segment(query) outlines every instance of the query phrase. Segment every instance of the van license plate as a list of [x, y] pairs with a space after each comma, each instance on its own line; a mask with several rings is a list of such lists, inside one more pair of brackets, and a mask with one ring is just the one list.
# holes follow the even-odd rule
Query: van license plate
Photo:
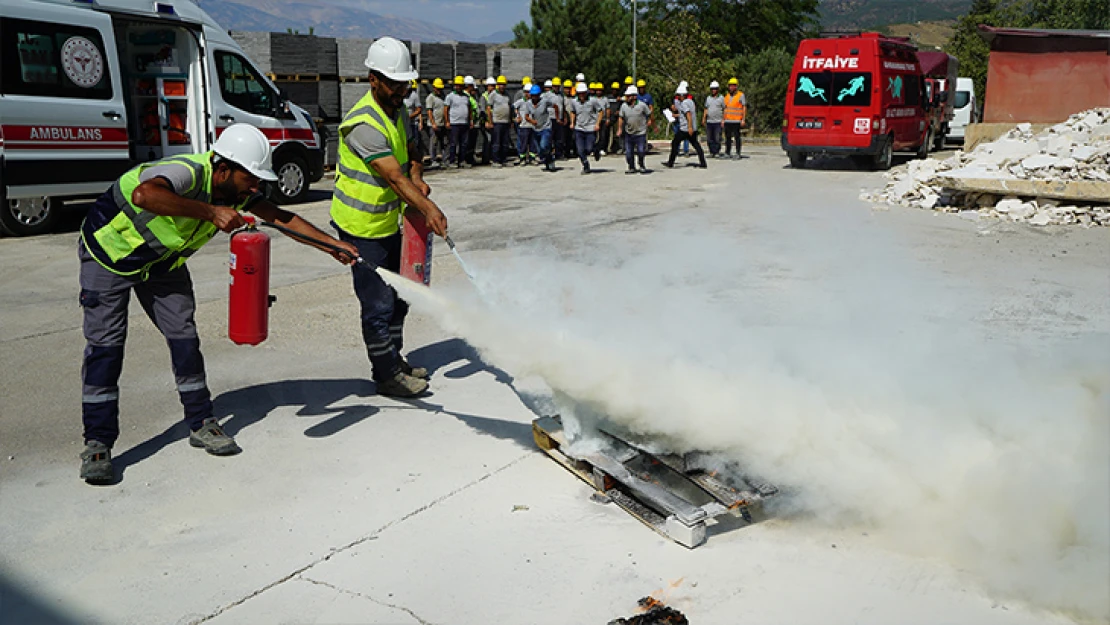
[[797, 123], [797, 128], [802, 129], [819, 129], [823, 128], [823, 122], [818, 120], [799, 120]]

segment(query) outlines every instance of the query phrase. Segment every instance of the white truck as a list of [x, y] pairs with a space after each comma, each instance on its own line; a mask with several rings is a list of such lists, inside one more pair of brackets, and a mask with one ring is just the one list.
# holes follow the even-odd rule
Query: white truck
[[289, 102], [215, 21], [190, 0], [0, 0], [0, 228], [13, 235], [30, 235], [49, 231], [57, 220], [61, 201], [99, 196], [120, 175], [138, 163], [178, 154], [207, 151], [224, 128], [236, 122], [250, 123], [266, 134], [274, 148], [274, 168], [280, 179], [269, 190], [277, 202], [303, 201], [310, 184], [322, 178], [325, 146], [317, 126], [306, 111]]
[[949, 140], [960, 142], [964, 141], [967, 126], [978, 122], [978, 104], [975, 92], [974, 83], [971, 78], [959, 77], [957, 80], [954, 103], [954, 117], [950, 125]]

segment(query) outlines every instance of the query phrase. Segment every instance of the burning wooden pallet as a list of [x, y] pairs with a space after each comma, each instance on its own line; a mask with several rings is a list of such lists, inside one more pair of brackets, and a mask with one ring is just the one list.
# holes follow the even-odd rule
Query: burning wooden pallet
[[604, 432], [598, 448], [579, 454], [569, 452], [560, 417], [540, 417], [533, 421], [533, 436], [537, 446], [555, 460], [656, 532], [688, 548], [693, 548], [705, 542], [707, 524], [725, 514], [743, 518], [748, 523], [753, 522], [752, 511], [761, 507], [763, 500], [778, 493], [776, 486], [749, 477], [738, 480], [728, 480], [705, 465], [705, 454], [655, 455]]

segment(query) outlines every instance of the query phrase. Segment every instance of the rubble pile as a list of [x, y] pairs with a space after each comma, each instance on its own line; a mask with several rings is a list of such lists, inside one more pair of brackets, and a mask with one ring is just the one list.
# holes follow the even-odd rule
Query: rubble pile
[[[1110, 193], [1102, 193], [1103, 187], [1093, 183], [1110, 183], [1110, 108], [1099, 108], [1072, 115], [1068, 120], [1034, 135], [1029, 124], [1020, 124], [996, 141], [981, 144], [969, 152], [960, 151], [946, 160], [927, 159], [911, 161], [907, 166], [887, 173], [888, 183], [880, 192], [860, 194], [863, 200], [948, 212], [975, 211], [982, 216], [1027, 223], [1038, 226], [1076, 224], [1086, 226], [1110, 226]], [[969, 190], [959, 180], [1042, 181], [1052, 184], [1056, 198]], [[1067, 193], [1066, 189], [1083, 186], [1096, 192]]]

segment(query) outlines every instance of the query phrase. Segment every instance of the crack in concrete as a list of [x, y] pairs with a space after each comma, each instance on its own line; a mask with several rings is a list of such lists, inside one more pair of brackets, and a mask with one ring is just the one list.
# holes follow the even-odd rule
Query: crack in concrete
[[381, 606], [405, 612], [417, 621], [421, 625], [435, 625], [435, 624], [422, 618], [412, 610], [404, 606], [393, 604], [380, 600], [368, 595], [336, 586], [326, 582], [303, 576], [297, 576], [298, 579], [314, 584], [326, 587], [345, 594], [365, 599]]
[[[200, 625], [261, 594], [294, 578], [337, 555], [378, 537], [381, 533], [414, 517], [532, 456], [534, 452], [529, 451], [504, 465], [485, 474], [463, 485], [400, 517], [389, 522], [366, 535], [338, 548], [333, 548], [328, 554], [293, 571], [287, 575], [264, 586], [200, 618], [189, 621], [187, 625]], [[405, 608], [398, 606], [388, 606], [407, 611], [423, 625], [430, 625]]]

